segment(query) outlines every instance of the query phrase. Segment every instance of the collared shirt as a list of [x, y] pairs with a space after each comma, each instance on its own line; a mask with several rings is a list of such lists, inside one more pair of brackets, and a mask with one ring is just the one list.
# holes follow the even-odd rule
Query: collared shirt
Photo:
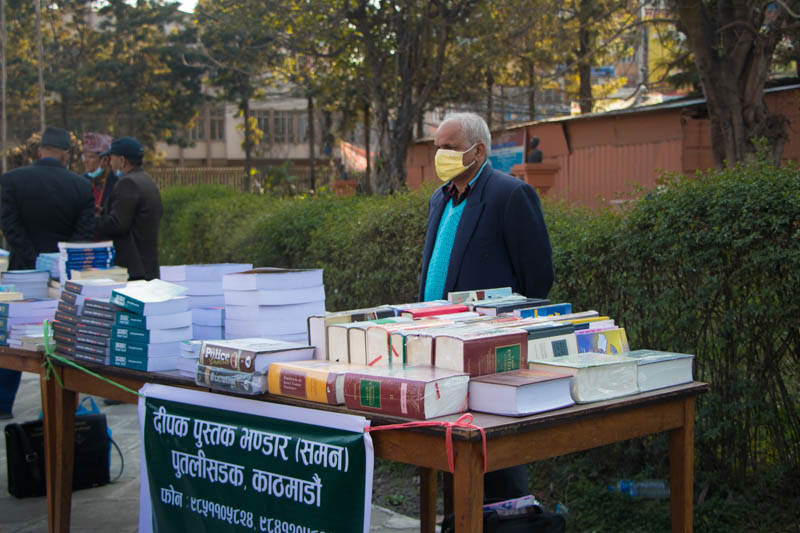
[[444, 298], [444, 288], [449, 268], [450, 258], [460, 220], [470, 192], [488, 162], [488, 158], [462, 193], [458, 195], [458, 190], [452, 182], [442, 187], [443, 193], [448, 199], [439, 222], [436, 239], [428, 267], [425, 284], [424, 297], [425, 302]]

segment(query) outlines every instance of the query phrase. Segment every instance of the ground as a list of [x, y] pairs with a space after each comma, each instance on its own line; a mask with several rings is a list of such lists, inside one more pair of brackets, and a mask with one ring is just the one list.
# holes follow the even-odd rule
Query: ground
[[[373, 485], [373, 494], [372, 503], [390, 509], [398, 513], [414, 518], [419, 518], [419, 473], [417, 467], [392, 461], [376, 458]], [[442, 484], [440, 478], [439, 485], [439, 496], [437, 504], [437, 513], [440, 517], [443, 513]]]

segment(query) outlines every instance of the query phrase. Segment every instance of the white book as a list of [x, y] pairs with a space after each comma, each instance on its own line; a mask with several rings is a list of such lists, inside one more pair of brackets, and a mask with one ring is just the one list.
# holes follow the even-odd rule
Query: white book
[[571, 393], [575, 403], [584, 403], [611, 399], [638, 393], [638, 376], [637, 361], [631, 357], [593, 353], [583, 353], [561, 357], [554, 359], [529, 361], [529, 369], [568, 373], [572, 375]]
[[691, 382], [693, 381], [693, 364], [694, 356], [689, 354], [677, 353], [653, 350], [641, 349], [623, 353], [622, 355], [637, 360], [637, 378], [639, 390], [644, 392]]
[[288, 269], [264, 267], [231, 274], [223, 275], [223, 287], [224, 291], [233, 290], [243, 291], [252, 290], [282, 290], [306, 288], [323, 285], [322, 269]]
[[225, 307], [219, 306], [217, 307], [191, 308], [192, 324], [204, 326], [223, 326], [225, 318]]
[[235, 273], [252, 269], [252, 264], [236, 263], [221, 263], [217, 264], [200, 264], [178, 265], [165, 265], [160, 267], [160, 278], [165, 281], [177, 282], [190, 281], [215, 281], [220, 282], [225, 274]]
[[199, 340], [216, 340], [225, 339], [225, 326], [209, 326], [194, 324], [192, 326], [192, 339]]
[[204, 281], [185, 280], [176, 282], [174, 282], [186, 288], [186, 296], [211, 296], [224, 294], [220, 280]]
[[388, 335], [384, 334], [385, 341], [383, 348], [376, 353], [367, 354], [367, 333], [369, 329], [377, 325], [381, 325], [413, 322], [413, 319], [406, 317], [393, 317], [375, 321], [357, 322], [351, 323], [347, 329], [349, 358], [351, 364], [360, 364], [374, 366], [388, 366], [390, 365], [386, 350], [388, 346]]
[[269, 289], [247, 290], [226, 290], [224, 294], [225, 305], [266, 306], [285, 305], [325, 301], [324, 285], [292, 289]]
[[567, 373], [552, 372], [539, 370], [521, 369], [512, 371], [481, 376], [469, 380], [469, 410], [491, 413], [504, 416], [524, 416], [574, 405], [570, 390], [571, 375]]
[[304, 303], [281, 305], [225, 305], [225, 318], [237, 320], [253, 320], [275, 322], [280, 322], [293, 324], [299, 320], [306, 321], [309, 316], [321, 314], [325, 312], [324, 300]]
[[251, 337], [267, 337], [278, 334], [293, 334], [306, 333], [305, 328], [305, 319], [301, 317], [295, 320], [281, 321], [243, 320], [227, 318], [224, 323], [224, 327], [233, 333], [245, 332], [246, 331], [252, 332]]

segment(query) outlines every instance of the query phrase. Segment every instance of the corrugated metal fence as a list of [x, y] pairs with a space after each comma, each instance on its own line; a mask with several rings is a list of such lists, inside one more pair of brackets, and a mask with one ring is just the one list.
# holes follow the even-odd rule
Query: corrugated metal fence
[[[231, 187], [237, 190], [246, 191], [250, 189], [251, 181], [246, 174], [244, 167], [155, 167], [146, 170], [161, 189], [176, 186], [211, 185], [222, 185]], [[257, 170], [253, 175], [255, 182], [260, 185], [260, 189], [266, 190], [279, 194], [296, 194], [306, 192], [311, 189], [311, 169], [307, 167], [265, 167]], [[327, 166], [316, 167], [315, 184], [317, 188], [328, 184], [331, 177], [331, 171]]]

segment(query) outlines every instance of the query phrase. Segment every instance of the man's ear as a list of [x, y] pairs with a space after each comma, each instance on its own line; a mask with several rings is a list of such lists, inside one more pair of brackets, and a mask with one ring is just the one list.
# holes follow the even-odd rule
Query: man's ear
[[476, 149], [476, 159], [481, 161], [481, 162], [485, 160], [487, 155], [486, 148], [486, 146], [481, 142], [479, 142], [476, 146], [475, 151]]

